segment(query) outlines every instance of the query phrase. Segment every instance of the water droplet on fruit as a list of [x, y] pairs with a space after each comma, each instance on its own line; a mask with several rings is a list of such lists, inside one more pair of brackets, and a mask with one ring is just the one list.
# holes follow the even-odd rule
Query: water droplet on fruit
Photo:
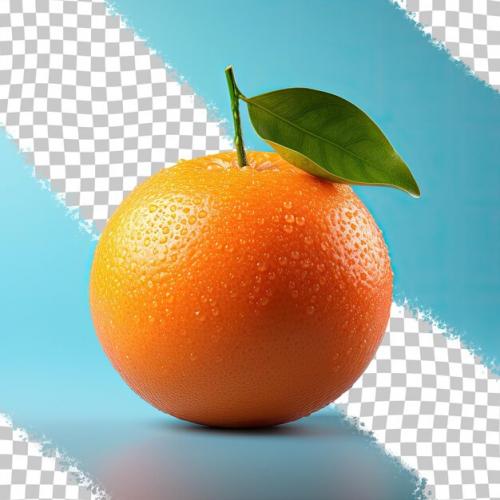
[[292, 251], [290, 255], [291, 255], [291, 256], [294, 260], [298, 260], [300, 257], [300, 253], [298, 251], [294, 250], [295, 251]]
[[267, 268], [267, 263], [265, 262], [257, 262], [257, 264], [256, 265], [259, 272], [264, 272]]
[[289, 234], [292, 233], [293, 229], [294, 228], [290, 225], [284, 225], [283, 228], [284, 231]]
[[313, 305], [309, 305], [306, 310], [307, 314], [309, 315], [313, 315], [315, 311], [315, 307]]
[[297, 216], [295, 219], [295, 223], [299, 226], [303, 226], [305, 223], [305, 217], [301, 216]]
[[285, 201], [283, 204], [283, 206], [287, 209], [291, 209], [293, 205], [294, 204], [290, 201]]
[[278, 262], [281, 266], [285, 266], [287, 262], [287, 257], [283, 256], [281, 256], [278, 258]]
[[295, 218], [293, 214], [288, 214], [287, 212], [284, 217], [286, 222], [290, 224], [292, 224], [295, 220]]

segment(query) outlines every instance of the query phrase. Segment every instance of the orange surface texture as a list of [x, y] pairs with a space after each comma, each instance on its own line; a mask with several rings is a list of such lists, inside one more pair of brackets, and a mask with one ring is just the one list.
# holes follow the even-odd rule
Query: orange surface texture
[[183, 162], [155, 174], [132, 192], [112, 216], [97, 245], [91, 276], [90, 293], [92, 314], [98, 336], [112, 363], [132, 389], [157, 408], [183, 419], [212, 426], [244, 427], [272, 425], [298, 419], [330, 403], [351, 386], [371, 360], [387, 325], [392, 297], [392, 275], [387, 249], [380, 231], [368, 211], [349, 186], [325, 181], [297, 169], [273, 153], [249, 152], [247, 167], [238, 168], [235, 153], [225, 153]]

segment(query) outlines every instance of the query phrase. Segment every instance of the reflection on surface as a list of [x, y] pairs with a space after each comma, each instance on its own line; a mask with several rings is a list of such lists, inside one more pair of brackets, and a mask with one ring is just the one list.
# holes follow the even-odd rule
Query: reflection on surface
[[414, 476], [385, 454], [367, 434], [362, 433], [340, 415], [330, 410], [288, 425], [269, 429], [230, 431], [204, 428], [167, 417], [131, 422], [81, 422], [66, 426], [60, 423], [51, 425], [51, 433], [57, 443], [64, 446], [67, 453], [80, 458], [81, 464], [116, 500], [257, 500], [320, 500], [324, 499], [353, 500], [384, 500], [414, 498], [418, 482]]

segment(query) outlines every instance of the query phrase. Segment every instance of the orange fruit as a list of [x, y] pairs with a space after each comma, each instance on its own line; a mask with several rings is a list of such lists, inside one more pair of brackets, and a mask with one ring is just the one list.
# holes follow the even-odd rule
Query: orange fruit
[[249, 152], [247, 167], [238, 168], [235, 153], [229, 152], [183, 162], [155, 174], [134, 190], [110, 218], [97, 246], [91, 274], [90, 297], [93, 319], [101, 344], [116, 369], [133, 390], [157, 408], [185, 420], [213, 426], [242, 427], [274, 425], [297, 419], [329, 404], [352, 385], [373, 357], [388, 320], [392, 296], [392, 274], [387, 250], [381, 232], [368, 211], [349, 186], [321, 180], [292, 166], [274, 153]]

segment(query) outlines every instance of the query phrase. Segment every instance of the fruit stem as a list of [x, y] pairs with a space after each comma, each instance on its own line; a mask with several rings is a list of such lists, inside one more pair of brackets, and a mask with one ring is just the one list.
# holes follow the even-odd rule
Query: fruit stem
[[234, 141], [236, 149], [239, 167], [244, 167], [247, 163], [245, 150], [242, 135], [239, 107], [239, 100], [242, 95], [237, 86], [234, 75], [232, 66], [228, 66], [225, 71], [229, 92], [231, 105], [231, 109], [233, 118], [235, 135], [234, 136]]

